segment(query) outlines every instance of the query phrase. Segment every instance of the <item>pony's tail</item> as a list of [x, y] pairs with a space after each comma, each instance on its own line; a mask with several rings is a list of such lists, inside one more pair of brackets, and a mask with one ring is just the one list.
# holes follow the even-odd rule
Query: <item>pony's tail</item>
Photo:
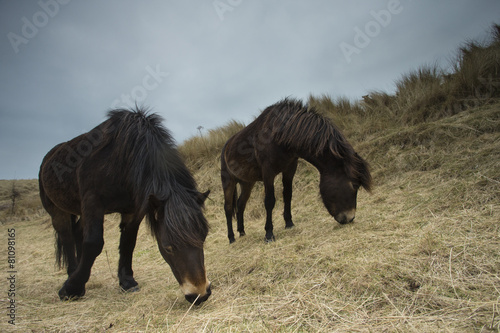
[[55, 234], [56, 244], [56, 255], [55, 253], [56, 261], [56, 266], [60, 269], [67, 266], [68, 264], [68, 259], [66, 255], [64, 254], [63, 243], [60, 235], [56, 230]]
[[[55, 237], [56, 241], [55, 243], [56, 251], [55, 255], [56, 259], [56, 266], [60, 269], [68, 266], [69, 262], [69, 258], [67, 257], [63, 240], [59, 232], [55, 231]], [[79, 233], [77, 222], [77, 215], [71, 215], [71, 228], [72, 236], [76, 238]]]

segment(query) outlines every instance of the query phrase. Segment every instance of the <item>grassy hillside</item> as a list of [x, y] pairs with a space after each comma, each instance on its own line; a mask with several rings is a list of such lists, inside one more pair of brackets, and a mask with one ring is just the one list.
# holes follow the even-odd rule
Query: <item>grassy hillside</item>
[[[292, 207], [296, 228], [285, 230], [282, 218], [282, 201], [279, 195], [274, 213], [276, 242], [267, 245], [263, 242], [265, 216], [262, 184], [255, 187], [246, 212], [246, 235], [230, 246], [227, 239], [219, 172], [219, 152], [227, 138], [244, 125], [234, 122], [189, 140], [180, 147], [202, 190], [211, 189], [211, 200], [207, 200], [206, 215], [212, 226], [204, 248], [207, 272], [213, 284], [213, 295], [201, 306], [192, 308], [184, 299], [167, 264], [162, 259], [145, 225], [141, 227], [134, 259], [134, 272], [142, 290], [131, 294], [120, 294], [116, 274], [118, 259], [118, 216], [107, 216], [105, 227], [105, 247], [94, 266], [85, 297], [77, 302], [59, 302], [57, 291], [65, 279], [65, 272], [54, 267], [53, 231], [47, 216], [34, 209], [22, 212], [21, 203], [15, 216], [3, 211], [1, 233], [6, 238], [7, 228], [16, 228], [17, 283], [17, 327], [20, 331], [107, 332], [336, 332], [449, 332], [499, 331], [500, 327], [500, 102], [500, 29], [495, 27], [490, 41], [465, 44], [458, 52], [455, 67], [450, 71], [424, 67], [404, 75], [397, 82], [396, 93], [372, 92], [358, 101], [322, 96], [311, 96], [308, 103], [335, 122], [360, 154], [370, 162], [375, 185], [373, 193], [359, 192], [356, 222], [343, 226], [336, 223], [323, 207], [318, 192], [318, 171], [304, 161], [300, 162], [295, 180]], [[7, 308], [5, 279], [1, 279], [4, 296], [0, 297], [1, 307]], [[2, 202], [8, 202], [9, 183], [2, 187]], [[12, 329], [4, 318], [0, 323], [0, 331]], [[7, 263], [2, 259], [0, 269], [7, 273]], [[276, 179], [276, 192], [280, 193], [281, 181]]]

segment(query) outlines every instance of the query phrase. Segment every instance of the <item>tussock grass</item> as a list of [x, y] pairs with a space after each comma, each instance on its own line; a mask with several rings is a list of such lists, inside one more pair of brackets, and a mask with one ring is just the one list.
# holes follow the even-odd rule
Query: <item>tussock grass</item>
[[491, 32], [491, 40], [482, 42], [474, 41], [470, 41], [464, 44], [460, 49], [455, 64], [455, 71], [453, 79], [455, 93], [472, 98], [478, 98], [486, 99], [494, 96], [499, 98], [500, 92], [498, 85], [498, 80], [500, 76], [500, 25], [493, 25]]
[[[318, 192], [318, 171], [304, 161], [300, 161], [294, 184], [292, 207], [295, 228], [285, 231], [282, 217], [281, 180], [276, 180], [277, 205], [274, 211], [276, 243], [264, 244], [263, 186], [257, 183], [246, 209], [246, 236], [228, 244], [219, 174], [219, 154], [224, 142], [244, 125], [234, 122], [189, 140], [179, 147], [202, 190], [211, 189], [210, 200], [206, 201], [206, 216], [212, 226], [205, 244], [205, 261], [208, 275], [213, 284], [213, 295], [199, 307], [192, 307], [185, 301], [167, 264], [163, 261], [147, 228], [141, 225], [134, 258], [134, 271], [141, 290], [130, 294], [120, 293], [116, 273], [118, 261], [119, 216], [106, 216], [104, 250], [95, 262], [85, 298], [75, 302], [60, 302], [56, 292], [67, 277], [54, 266], [53, 231], [47, 216], [27, 209], [25, 220], [7, 216], [0, 228], [3, 235], [7, 228], [16, 228], [18, 281], [16, 286], [17, 330], [40, 332], [345, 332], [480, 332], [500, 330], [500, 151], [500, 105], [496, 91], [474, 104], [462, 104], [451, 112], [446, 105], [463, 102], [471, 92], [458, 87], [458, 70], [449, 77], [434, 67], [423, 67], [402, 77], [395, 94], [371, 93], [360, 102], [326, 96], [310, 97], [309, 103], [339, 126], [358, 152], [371, 163], [375, 187], [372, 195], [360, 191], [356, 221], [344, 226], [337, 224], [323, 207]], [[489, 66], [485, 77], [497, 77], [496, 67]], [[0, 324], [1, 332], [14, 329], [4, 320]], [[490, 48], [494, 44], [484, 44], [470, 52]], [[0, 270], [7, 272], [7, 262], [2, 260]], [[27, 187], [35, 195], [36, 181]], [[4, 295], [0, 302], [5, 309], [8, 301]]]

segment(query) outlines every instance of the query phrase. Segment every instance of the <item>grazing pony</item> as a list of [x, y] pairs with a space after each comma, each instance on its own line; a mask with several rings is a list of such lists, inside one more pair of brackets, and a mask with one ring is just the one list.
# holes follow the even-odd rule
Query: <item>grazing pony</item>
[[211, 293], [210, 283], [205, 272], [203, 246], [209, 227], [202, 211], [204, 201], [208, 194], [197, 192], [195, 181], [183, 162], [167, 129], [162, 126], [161, 117], [138, 108], [134, 110], [113, 110], [108, 113], [108, 119], [87, 133], [54, 147], [44, 158], [40, 168], [39, 179], [40, 195], [44, 207], [51, 216], [56, 235], [57, 257], [58, 263], [67, 266], [68, 278], [59, 291], [59, 296], [62, 300], [81, 297], [85, 294], [85, 284], [89, 279], [93, 262], [101, 252], [104, 244], [103, 233], [104, 215], [115, 212], [121, 213], [118, 275], [120, 287], [127, 291], [138, 290], [138, 284], [133, 277], [132, 258], [139, 226], [145, 216], [156, 239], [161, 255], [170, 266], [187, 300], [199, 304], [207, 299]]
[[[339, 223], [344, 224], [353, 221], [355, 216], [357, 192], [361, 186], [370, 191], [371, 179], [367, 162], [358, 155], [337, 128], [328, 120], [320, 115], [313, 109], [303, 106], [302, 102], [290, 99], [285, 99], [265, 109], [253, 122], [230, 138], [223, 147], [221, 157], [221, 176], [225, 202], [224, 206], [230, 243], [235, 241], [232, 225], [233, 213], [237, 219], [237, 229], [241, 236], [245, 235], [243, 217], [245, 206], [256, 181], [263, 181], [265, 189], [266, 229], [265, 241], [274, 241], [272, 218], [272, 211], [275, 205], [274, 178], [282, 172], [285, 228], [294, 227], [291, 214], [292, 182], [296, 171], [298, 158], [304, 159], [317, 168], [320, 173], [320, 191], [323, 202], [328, 211]], [[236, 184], [240, 184], [241, 194], [237, 199]]]

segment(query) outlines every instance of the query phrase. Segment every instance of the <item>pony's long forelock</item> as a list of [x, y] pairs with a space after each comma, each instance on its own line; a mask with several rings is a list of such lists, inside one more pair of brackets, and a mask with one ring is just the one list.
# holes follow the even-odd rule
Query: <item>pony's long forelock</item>
[[331, 153], [335, 157], [344, 161], [345, 171], [348, 177], [359, 182], [360, 185], [370, 192], [371, 186], [371, 178], [368, 163], [357, 154], [353, 148], [340, 131], [331, 121], [321, 115], [313, 108], [304, 105], [301, 101], [287, 98], [277, 103], [270, 106], [263, 111], [261, 116], [265, 117], [266, 126], [271, 130], [271, 137], [277, 144], [281, 144], [294, 149], [305, 152], [313, 156], [318, 156], [327, 152]]
[[[196, 202], [190, 202], [193, 201], [197, 201], [193, 198], [189, 198], [181, 196], [172, 196], [164, 203], [164, 220], [158, 222], [165, 223], [166, 231], [165, 235], [167, 242], [175, 248], [179, 248], [187, 245], [202, 248], [209, 229], [208, 224], [202, 213], [201, 207], [198, 207]], [[188, 219], [191, 223], [185, 224]]]
[[[203, 214], [203, 207], [198, 204], [195, 198], [196, 194], [192, 193], [183, 189], [183, 194], [178, 193], [160, 201], [159, 204], [151, 204], [146, 217], [151, 230], [152, 235], [166, 244], [175, 248], [181, 248], [187, 246], [202, 248], [210, 227]], [[161, 230], [165, 231], [162, 234]]]

